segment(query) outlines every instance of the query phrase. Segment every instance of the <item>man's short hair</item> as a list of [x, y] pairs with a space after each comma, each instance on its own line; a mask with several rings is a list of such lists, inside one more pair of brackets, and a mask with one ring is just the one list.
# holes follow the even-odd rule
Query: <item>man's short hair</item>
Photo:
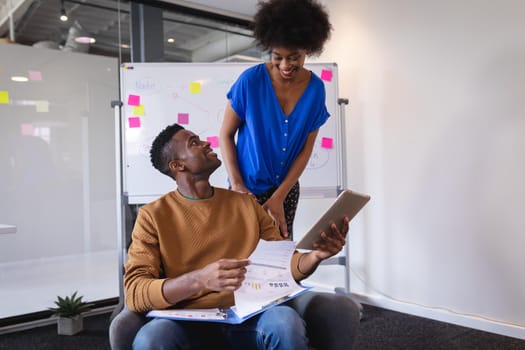
[[150, 151], [150, 158], [152, 163], [154, 167], [162, 173], [168, 176], [172, 177], [170, 171], [169, 167], [169, 163], [173, 160], [173, 151], [171, 148], [171, 140], [174, 134], [185, 128], [177, 124], [173, 124], [168, 126], [157, 135], [152, 144]]

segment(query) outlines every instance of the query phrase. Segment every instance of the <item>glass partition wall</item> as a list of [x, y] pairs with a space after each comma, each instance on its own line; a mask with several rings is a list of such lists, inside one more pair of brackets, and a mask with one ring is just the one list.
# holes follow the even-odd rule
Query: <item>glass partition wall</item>
[[[57, 295], [66, 295], [76, 291], [88, 302], [116, 303], [119, 294], [121, 267], [118, 262], [118, 243], [121, 237], [118, 226], [117, 190], [115, 113], [110, 103], [119, 99], [119, 64], [130, 61], [130, 2], [112, 0], [64, 1], [63, 6], [69, 18], [65, 24], [54, 15], [61, 12], [60, 1], [44, 0], [38, 2], [19, 1], [26, 4], [6, 10], [8, 20], [0, 24], [0, 37], [9, 38], [0, 42], [0, 207], [0, 327], [38, 317], [48, 317], [47, 308], [52, 306]], [[170, 7], [162, 10], [163, 28], [164, 62], [232, 62], [261, 60], [261, 52], [254, 47], [250, 31], [245, 24], [196, 11]]]
[[2, 44], [0, 48], [1, 65], [0, 80], [0, 185], [0, 224], [12, 227], [12, 231], [0, 234], [0, 319], [47, 309], [52, 306], [57, 295], [65, 296], [77, 291], [88, 300], [97, 300], [115, 297], [118, 290], [115, 252], [117, 239], [115, 209], [116, 204], [114, 135], [115, 131], [110, 101], [118, 98], [118, 61], [113, 58], [29, 47], [15, 44]]

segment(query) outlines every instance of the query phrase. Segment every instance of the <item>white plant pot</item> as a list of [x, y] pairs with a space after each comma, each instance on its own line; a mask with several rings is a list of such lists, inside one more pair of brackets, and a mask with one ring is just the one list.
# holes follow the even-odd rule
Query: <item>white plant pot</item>
[[63, 317], [59, 317], [57, 325], [57, 331], [59, 335], [75, 335], [83, 330], [83, 318], [80, 314], [71, 318]]

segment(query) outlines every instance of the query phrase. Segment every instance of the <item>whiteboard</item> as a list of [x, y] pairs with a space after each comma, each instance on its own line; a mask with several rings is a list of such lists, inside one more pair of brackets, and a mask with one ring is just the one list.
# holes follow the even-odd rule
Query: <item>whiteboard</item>
[[[226, 94], [241, 72], [257, 63], [128, 63], [121, 65], [121, 101], [123, 168], [123, 190], [130, 204], [147, 203], [174, 189], [176, 185], [172, 179], [160, 173], [150, 164], [149, 151], [152, 141], [160, 131], [170, 124], [178, 123], [197, 134], [201, 139], [210, 141], [220, 158], [220, 146], [218, 138], [225, 107], [227, 101]], [[325, 84], [327, 108], [331, 116], [320, 130], [309, 162], [299, 181], [301, 185], [301, 195], [308, 197], [335, 197], [340, 187], [341, 155], [338, 96], [337, 64], [333, 63], [311, 63], [304, 66], [320, 77]], [[228, 188], [226, 167], [222, 165], [212, 174], [210, 181], [214, 186]]]

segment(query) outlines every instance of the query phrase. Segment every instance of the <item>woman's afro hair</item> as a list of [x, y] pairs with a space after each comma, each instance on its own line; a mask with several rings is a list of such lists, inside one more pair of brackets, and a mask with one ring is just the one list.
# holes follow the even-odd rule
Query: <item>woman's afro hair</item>
[[306, 49], [309, 55], [317, 55], [322, 52], [325, 42], [329, 39], [332, 28], [328, 14], [323, 6], [317, 0], [269, 0], [269, 1], [258, 1], [258, 10], [254, 17], [253, 28], [253, 35], [258, 46], [264, 50], [269, 51], [274, 47], [278, 47], [300, 49]]
[[171, 139], [177, 132], [184, 129], [183, 127], [177, 124], [173, 124], [168, 126], [157, 135], [152, 144], [150, 151], [150, 156], [151, 162], [155, 168], [164, 174], [171, 177], [169, 169], [169, 162], [172, 161], [171, 149], [169, 147]]

